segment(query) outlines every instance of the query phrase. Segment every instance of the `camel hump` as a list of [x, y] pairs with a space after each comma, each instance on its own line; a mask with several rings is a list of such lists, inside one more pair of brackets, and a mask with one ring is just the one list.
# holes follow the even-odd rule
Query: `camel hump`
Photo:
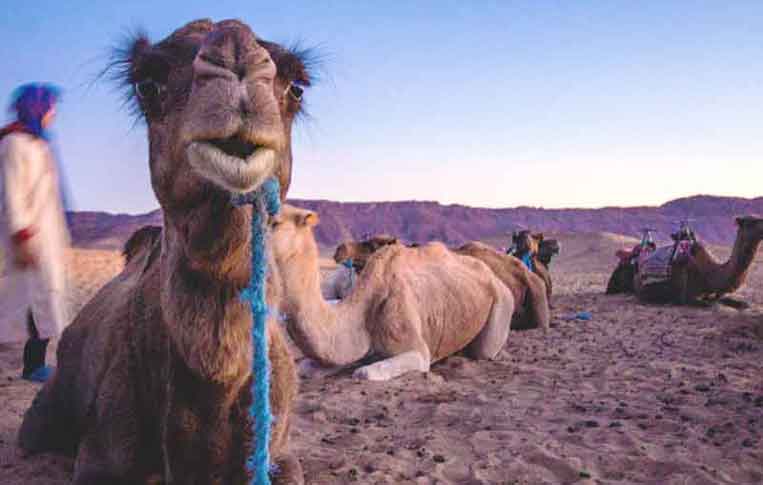
[[458, 248], [458, 251], [468, 252], [469, 251], [485, 251], [490, 250], [488, 251], [496, 252], [496, 250], [490, 246], [486, 244], [479, 241], [469, 241]]
[[442, 254], [449, 254], [449, 251], [446, 245], [441, 242], [437, 241], [432, 241], [420, 246], [413, 248], [406, 248], [413, 251], [420, 251], [425, 254], [439, 255]]
[[130, 237], [124, 245], [122, 253], [127, 263], [133, 260], [138, 254], [147, 249], [153, 248], [155, 244], [159, 241], [162, 233], [162, 227], [153, 225], [146, 225], [135, 231]]

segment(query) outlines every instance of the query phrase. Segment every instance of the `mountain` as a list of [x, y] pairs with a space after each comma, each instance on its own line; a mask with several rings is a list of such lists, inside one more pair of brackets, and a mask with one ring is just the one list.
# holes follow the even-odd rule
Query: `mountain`
[[[680, 219], [691, 218], [695, 231], [701, 239], [710, 243], [727, 245], [733, 242], [736, 229], [733, 217], [745, 214], [763, 214], [763, 197], [752, 199], [699, 195], [673, 200], [657, 207], [608, 207], [596, 209], [548, 209], [528, 207], [497, 209], [478, 208], [459, 205], [445, 205], [429, 201], [375, 202], [366, 203], [338, 202], [319, 200], [290, 200], [292, 204], [319, 212], [321, 222], [316, 229], [317, 242], [325, 247], [333, 246], [346, 239], [357, 239], [366, 234], [386, 233], [395, 235], [408, 242], [439, 240], [449, 244], [458, 244], [469, 240], [502, 238], [512, 231], [523, 228], [556, 233], [584, 233], [605, 232], [630, 236], [638, 235], [642, 228], [649, 227], [657, 230], [659, 238], [665, 240]], [[78, 247], [110, 249], [119, 248], [133, 231], [146, 224], [162, 224], [160, 210], [141, 215], [111, 214], [100, 212], [76, 212], [71, 214], [73, 242]]]

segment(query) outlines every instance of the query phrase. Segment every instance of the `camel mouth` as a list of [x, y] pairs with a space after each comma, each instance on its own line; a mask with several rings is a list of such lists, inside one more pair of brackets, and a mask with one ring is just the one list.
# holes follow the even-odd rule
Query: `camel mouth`
[[191, 166], [198, 174], [214, 183], [222, 188], [235, 193], [245, 193], [255, 190], [269, 177], [275, 172], [276, 164], [276, 150], [263, 144], [255, 143], [243, 139], [238, 136], [228, 138], [194, 141], [188, 145], [186, 152]]
[[264, 145], [253, 143], [238, 136], [234, 136], [224, 139], [212, 139], [204, 141], [229, 156], [245, 160], [254, 154], [257, 149], [265, 148]]

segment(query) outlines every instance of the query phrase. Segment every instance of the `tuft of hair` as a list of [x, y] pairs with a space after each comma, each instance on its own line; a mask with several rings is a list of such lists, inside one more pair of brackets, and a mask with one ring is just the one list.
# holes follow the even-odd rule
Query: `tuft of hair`
[[[330, 57], [321, 46], [307, 46], [304, 41], [299, 40], [288, 45], [286, 51], [300, 61], [301, 66], [297, 63], [290, 63], [286, 66], [282, 67], [286, 69], [285, 75], [290, 78], [295, 80], [294, 82], [301, 86], [314, 86], [322, 81], [326, 76], [326, 72], [325, 67]], [[302, 120], [312, 120], [309, 110], [309, 103], [303, 99], [297, 114], [297, 119]]]
[[142, 118], [142, 112], [135, 91], [135, 74], [133, 69], [134, 60], [151, 49], [151, 43], [145, 31], [140, 28], [123, 35], [121, 39], [110, 49], [109, 58], [106, 66], [101, 72], [97, 79], [104, 79], [114, 84], [117, 91], [121, 93], [123, 100], [123, 104], [136, 119]]
[[131, 261], [144, 250], [153, 248], [160, 240], [162, 232], [162, 226], [147, 225], [142, 227], [133, 233], [124, 245], [122, 253], [127, 264]]

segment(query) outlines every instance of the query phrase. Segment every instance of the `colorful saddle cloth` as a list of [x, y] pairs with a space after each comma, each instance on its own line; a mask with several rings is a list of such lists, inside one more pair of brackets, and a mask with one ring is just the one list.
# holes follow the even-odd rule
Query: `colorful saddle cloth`
[[664, 282], [670, 279], [671, 275], [671, 265], [674, 252], [674, 245], [661, 247], [646, 255], [642, 253], [642, 257], [639, 260], [639, 268], [638, 270], [642, 285], [645, 285]]

